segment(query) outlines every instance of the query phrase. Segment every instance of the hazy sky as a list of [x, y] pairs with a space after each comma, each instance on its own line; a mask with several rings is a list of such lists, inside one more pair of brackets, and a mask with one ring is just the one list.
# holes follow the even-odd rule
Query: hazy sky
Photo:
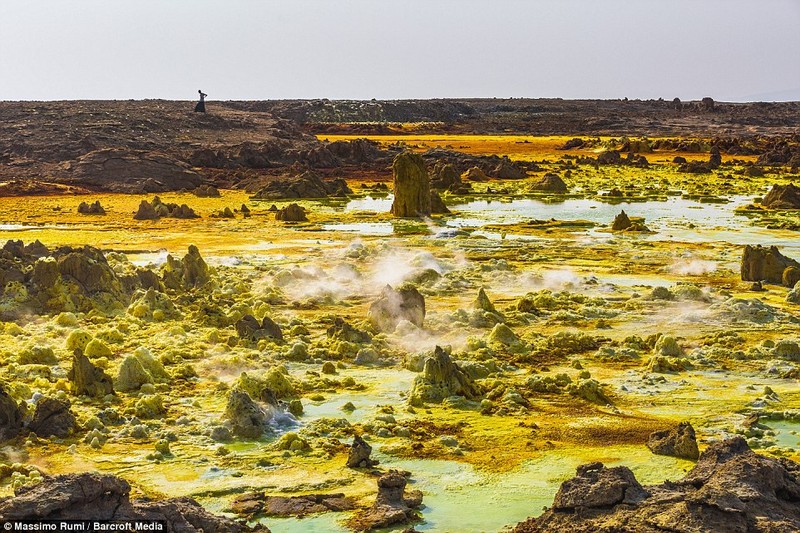
[[673, 98], [690, 99], [711, 96], [718, 100], [800, 100], [800, 0], [190, 0], [0, 0], [0, 100], [37, 99], [193, 99], [200, 88], [212, 99], [339, 98], [367, 99], [453, 97]]

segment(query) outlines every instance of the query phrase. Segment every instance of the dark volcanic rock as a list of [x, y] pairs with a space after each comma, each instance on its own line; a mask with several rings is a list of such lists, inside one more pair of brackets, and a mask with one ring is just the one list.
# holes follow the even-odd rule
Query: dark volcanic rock
[[187, 204], [165, 203], [156, 195], [151, 202], [142, 200], [136, 214], [134, 215], [134, 219], [139, 220], [156, 220], [163, 217], [167, 217], [183, 219], [192, 219], [200, 217]]
[[112, 192], [133, 193], [144, 193], [189, 190], [194, 189], [205, 181], [203, 177], [186, 164], [164, 153], [120, 148], [110, 148], [90, 152], [80, 157], [75, 161], [66, 165], [64, 174], [69, 183], [88, 188]]
[[756, 533], [799, 531], [800, 524], [800, 465], [786, 459], [774, 459], [754, 454], [741, 436], [711, 445], [702, 453], [696, 466], [680, 481], [641, 487], [626, 467], [606, 468], [597, 463], [579, 468], [576, 477], [564, 483], [555, 498], [553, 507], [537, 518], [532, 518], [515, 526], [514, 533], [541, 533], [555, 531], [569, 531], [577, 533], [612, 532], [660, 533], [665, 531], [682, 532]]
[[373, 448], [357, 434], [353, 440], [346, 464], [347, 467], [354, 468], [368, 468], [378, 464], [378, 461], [371, 459], [370, 456]]
[[238, 514], [245, 515], [249, 517], [262, 516], [293, 517], [301, 518], [309, 514], [328, 512], [340, 512], [352, 510], [356, 507], [352, 498], [346, 497], [343, 493], [321, 494], [313, 494], [294, 496], [268, 496], [262, 493], [249, 493], [234, 498], [231, 509]]
[[423, 371], [415, 379], [410, 396], [411, 404], [419, 406], [424, 402], [438, 403], [450, 396], [462, 396], [468, 399], [479, 399], [482, 394], [480, 388], [473, 380], [459, 365], [452, 361], [448, 353], [436, 345], [433, 355], [425, 359]]
[[71, 389], [74, 395], [84, 395], [92, 397], [101, 397], [114, 393], [112, 380], [101, 368], [94, 366], [79, 348], [74, 352], [72, 367], [67, 375], [71, 383]]
[[383, 290], [380, 296], [369, 308], [369, 319], [380, 331], [393, 332], [401, 320], [407, 320], [418, 327], [422, 327], [426, 312], [424, 298], [413, 285], [403, 285], [397, 291], [387, 285]]
[[699, 450], [697, 444], [695, 432], [691, 424], [687, 422], [682, 422], [676, 427], [670, 430], [652, 432], [648, 439], [647, 446], [654, 454], [670, 456], [692, 460], [697, 460], [699, 456]]
[[152, 204], [146, 200], [141, 200], [139, 207], [133, 218], [136, 220], [156, 220], [160, 218], [158, 214]]
[[530, 188], [532, 191], [541, 192], [557, 193], [562, 194], [568, 192], [568, 187], [561, 177], [553, 173], [547, 173], [539, 180], [533, 183]]
[[743, 256], [741, 262], [741, 279], [744, 281], [764, 281], [775, 284], [782, 284], [784, 281], [783, 273], [788, 267], [800, 268], [800, 263], [781, 254], [776, 246], [772, 246], [768, 248], [758, 245], [754, 246], [746, 245], [744, 249]]
[[403, 152], [395, 157], [393, 164], [393, 170], [394, 200], [390, 212], [397, 217], [415, 217], [430, 216], [431, 209], [430, 183], [424, 161], [420, 155], [409, 152]]
[[252, 341], [257, 341], [261, 339], [270, 338], [278, 342], [282, 342], [283, 338], [281, 327], [266, 315], [260, 324], [256, 318], [248, 314], [235, 323], [235, 327], [240, 338]]
[[463, 180], [479, 182], [484, 182], [489, 180], [489, 178], [482, 169], [476, 166], [473, 166], [466, 170], [461, 176]]
[[762, 206], [771, 209], [800, 209], [800, 188], [791, 183], [787, 185], [774, 185], [768, 193], [763, 199], [761, 203]]
[[522, 179], [526, 177], [527, 173], [520, 166], [513, 162], [505, 155], [501, 160], [489, 173], [493, 177], [500, 179]]
[[275, 219], [288, 222], [303, 222], [308, 221], [305, 208], [295, 203], [293, 203], [279, 210], [275, 214]]
[[251, 527], [224, 517], [215, 516], [205, 510], [191, 498], [180, 498], [157, 501], [144, 501], [130, 500], [130, 485], [125, 481], [112, 475], [80, 473], [45, 478], [40, 484], [19, 488], [14, 497], [0, 500], [0, 517], [6, 520], [161, 520], [166, 521], [168, 531], [178, 533], [244, 533], [257, 531], [268, 533], [268, 529], [261, 526]]
[[407, 482], [403, 474], [395, 470], [391, 470], [378, 479], [378, 493], [375, 504], [371, 508], [360, 513], [353, 517], [348, 523], [355, 531], [370, 531], [374, 529], [382, 528], [405, 523], [418, 519], [418, 513], [414, 510], [422, 504], [422, 494], [419, 490], [406, 493], [405, 489]]
[[195, 189], [191, 192], [198, 197], [211, 198], [218, 198], [221, 196], [219, 190], [215, 187], [211, 185], [201, 185]]
[[268, 199], [266, 200], [301, 198], [323, 198], [331, 196], [345, 196], [352, 193], [344, 180], [338, 179], [331, 181], [324, 181], [319, 175], [312, 171], [306, 171], [298, 176], [272, 181], [253, 195], [252, 199]]
[[76, 421], [75, 417], [70, 410], [70, 402], [44, 397], [37, 402], [34, 414], [28, 428], [38, 436], [43, 437], [55, 436], [58, 437], [66, 437], [72, 432], [76, 425]]
[[6, 440], [13, 438], [19, 434], [23, 426], [23, 413], [18, 403], [0, 386], [0, 443]]

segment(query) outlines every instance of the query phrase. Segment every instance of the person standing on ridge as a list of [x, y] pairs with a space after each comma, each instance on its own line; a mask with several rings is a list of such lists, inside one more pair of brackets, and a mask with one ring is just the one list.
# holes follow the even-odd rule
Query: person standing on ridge
[[204, 100], [207, 95], [207, 94], [203, 93], [202, 90], [198, 90], [199, 95], [200, 99], [198, 103], [196, 105], [194, 109], [195, 112], [199, 112], [204, 113], [206, 112]]

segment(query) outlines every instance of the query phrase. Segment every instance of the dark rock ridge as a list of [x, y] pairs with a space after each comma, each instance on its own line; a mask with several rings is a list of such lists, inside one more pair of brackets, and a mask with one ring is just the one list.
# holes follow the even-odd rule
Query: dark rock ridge
[[425, 163], [420, 155], [409, 152], [403, 152], [395, 157], [392, 167], [393, 171], [393, 181], [394, 199], [390, 210], [391, 214], [397, 217], [422, 217], [431, 215], [431, 205], [430, 182]]
[[301, 518], [310, 514], [329, 512], [340, 512], [352, 510], [356, 507], [352, 498], [348, 498], [342, 493], [320, 494], [313, 494], [294, 496], [270, 496], [263, 493], [248, 493], [235, 497], [232, 503], [232, 509], [235, 513], [251, 517], [263, 516], [294, 517]]
[[611, 226], [611, 231], [642, 232], [651, 232], [644, 223], [644, 218], [638, 217], [630, 218], [623, 209], [614, 219]]
[[800, 527], [800, 465], [787, 459], [774, 459], [754, 454], [741, 436], [710, 445], [701, 455], [695, 467], [682, 480], [651, 486], [641, 486], [627, 467], [606, 468], [600, 462], [579, 467], [576, 477], [563, 483], [554, 499], [553, 506], [538, 518], [531, 518], [517, 525], [514, 533], [533, 533], [557, 531], [569, 531], [577, 533], [608, 533], [617, 532], [660, 533], [665, 531], [682, 532], [757, 533], [799, 531]]
[[323, 198], [331, 196], [342, 197], [353, 193], [342, 178], [329, 181], [324, 180], [316, 173], [310, 170], [297, 175], [272, 181], [252, 195], [252, 199], [267, 200], [305, 198]]
[[694, 429], [690, 423], [683, 422], [671, 430], [656, 431], [650, 434], [647, 442], [647, 446], [654, 454], [670, 456], [692, 460], [697, 460], [699, 456], [699, 452]]
[[[776, 246], [771, 246], [768, 248], [758, 245], [754, 246], [746, 245], [744, 249], [741, 264], [741, 279], [744, 281], [764, 281], [775, 284], [784, 284], [784, 273], [787, 269], [792, 268], [796, 269], [800, 268], [800, 263], [781, 254]], [[788, 279], [785, 281], [792, 281]]]
[[406, 320], [418, 327], [422, 327], [426, 312], [424, 296], [412, 285], [406, 284], [396, 290], [387, 285], [377, 300], [371, 304], [368, 314], [370, 322], [379, 330], [390, 333], [394, 331], [401, 320]]
[[148, 193], [195, 189], [206, 180], [188, 165], [171, 156], [160, 152], [119, 148], [109, 148], [90, 152], [69, 163], [64, 165], [63, 180], [69, 184], [103, 191], [129, 193]]
[[391, 470], [378, 479], [378, 493], [374, 505], [369, 509], [355, 515], [347, 524], [356, 531], [367, 531], [410, 522], [419, 518], [416, 509], [422, 504], [423, 494], [418, 490], [406, 492], [405, 488], [407, 483], [405, 476], [400, 471]]
[[773, 187], [763, 199], [761, 203], [762, 206], [771, 209], [800, 209], [800, 188], [791, 183], [787, 185], [773, 185]]
[[243, 523], [211, 514], [190, 498], [177, 498], [158, 501], [130, 500], [130, 484], [121, 478], [105, 474], [82, 473], [48, 477], [38, 484], [17, 489], [15, 496], [0, 500], [0, 517], [6, 520], [161, 520], [166, 522], [168, 531], [178, 533], [244, 533], [257, 531], [267, 533], [268, 529], [263, 526], [250, 527]]

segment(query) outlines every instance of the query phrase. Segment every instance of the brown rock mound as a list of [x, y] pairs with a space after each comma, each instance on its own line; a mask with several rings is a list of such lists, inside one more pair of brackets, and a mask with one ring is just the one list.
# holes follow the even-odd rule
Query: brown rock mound
[[149, 204], [146, 200], [142, 200], [136, 214], [132, 217], [136, 220], [156, 220], [160, 218], [165, 217], [184, 219], [200, 218], [187, 204], [165, 203], [156, 195]]
[[248, 314], [236, 322], [235, 326], [237, 333], [240, 338], [252, 341], [257, 341], [261, 339], [270, 338], [278, 342], [282, 342], [283, 338], [281, 327], [266, 315], [260, 324], [254, 316]]
[[800, 268], [800, 263], [781, 254], [776, 246], [772, 246], [768, 248], [758, 245], [754, 246], [746, 245], [744, 249], [743, 256], [741, 262], [741, 279], [744, 281], [764, 281], [775, 284], [783, 284], [784, 280], [784, 271], [789, 267]]
[[13, 497], [0, 500], [0, 516], [8, 520], [166, 520], [168, 531], [187, 533], [244, 533], [256, 531], [269, 533], [264, 526], [249, 527], [245, 524], [211, 514], [190, 498], [180, 498], [157, 501], [144, 501], [130, 500], [130, 484], [115, 476], [90, 473], [82, 473], [49, 477], [39, 484], [20, 488]]
[[106, 212], [98, 200], [91, 204], [84, 202], [80, 202], [78, 209], [78, 213], [82, 214], [97, 215], [105, 215]]
[[800, 188], [791, 183], [787, 185], [773, 185], [773, 187], [763, 199], [761, 203], [762, 206], [771, 209], [800, 209]]
[[568, 187], [561, 177], [554, 173], [547, 173], [540, 179], [533, 183], [530, 187], [531, 190], [537, 192], [545, 192], [563, 194], [568, 191]]
[[71, 390], [74, 395], [84, 395], [92, 397], [101, 397], [114, 393], [112, 380], [101, 368], [94, 366], [79, 348], [74, 353], [72, 367], [68, 374], [68, 378], [71, 383]]
[[345, 196], [352, 193], [343, 179], [336, 179], [332, 181], [324, 181], [319, 175], [312, 171], [306, 171], [299, 175], [283, 179], [272, 181], [253, 195], [252, 199], [265, 199], [270, 200], [300, 198], [323, 198], [331, 196]]
[[120, 148], [110, 148], [90, 152], [65, 165], [65, 178], [72, 184], [97, 190], [127, 193], [147, 193], [186, 190], [194, 189], [204, 182], [204, 178], [188, 165], [164, 153]]
[[462, 180], [467, 181], [483, 182], [489, 180], [489, 178], [480, 167], [475, 166], [470, 168], [461, 175]]
[[430, 196], [431, 214], [447, 214], [451, 213], [438, 193], [434, 191], [431, 191]]
[[277, 211], [274, 218], [277, 220], [289, 222], [303, 222], [308, 221], [305, 208], [295, 203], [293, 203]]
[[353, 440], [346, 464], [347, 467], [352, 468], [368, 468], [378, 464], [378, 461], [371, 459], [370, 456], [373, 448], [362, 438], [360, 436], [356, 435]]
[[397, 155], [393, 162], [393, 170], [394, 200], [390, 212], [397, 217], [414, 217], [429, 216], [431, 212], [431, 206], [430, 183], [424, 161], [420, 155], [409, 152], [404, 152]]
[[54, 436], [63, 438], [68, 436], [72, 432], [76, 425], [76, 421], [75, 417], [70, 410], [70, 403], [56, 399], [44, 397], [37, 402], [34, 414], [28, 428], [39, 437], [47, 437]]
[[670, 456], [692, 460], [697, 460], [699, 456], [699, 450], [697, 444], [695, 432], [691, 424], [687, 422], [682, 422], [676, 427], [670, 430], [657, 431], [652, 433], [648, 439], [647, 446], [654, 454]]
[[702, 453], [696, 466], [680, 481], [641, 487], [627, 467], [605, 468], [600, 463], [579, 467], [576, 477], [564, 483], [555, 498], [553, 507], [537, 518], [531, 518], [517, 525], [514, 533], [539, 533], [555, 531], [568, 531], [577, 533], [614, 532], [658, 533], [666, 531], [690, 533], [711, 531], [720, 533], [785, 532], [800, 530], [800, 465], [786, 459], [774, 459], [754, 454], [741, 436], [711, 445]]
[[356, 531], [368, 531], [405, 523], [418, 519], [416, 509], [421, 505], [423, 497], [421, 491], [412, 491], [406, 493], [405, 488], [407, 483], [403, 474], [395, 470], [391, 470], [378, 479], [378, 493], [375, 504], [371, 508], [356, 515], [347, 524]]

